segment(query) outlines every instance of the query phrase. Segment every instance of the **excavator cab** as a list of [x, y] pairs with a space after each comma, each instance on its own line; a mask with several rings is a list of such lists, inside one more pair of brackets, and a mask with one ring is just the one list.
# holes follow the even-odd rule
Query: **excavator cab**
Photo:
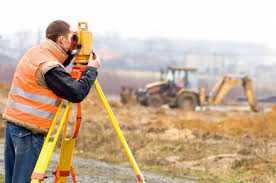
[[169, 66], [165, 71], [163, 70], [160, 71], [160, 81], [148, 84], [145, 88], [141, 89], [140, 89], [136, 92], [137, 100], [142, 105], [158, 107], [162, 105], [163, 104], [169, 104], [170, 107], [178, 107], [179, 105], [178, 95], [180, 91], [184, 89], [186, 90], [190, 90], [192, 85], [192, 81], [191, 83], [189, 76], [190, 78], [191, 73], [195, 73], [197, 70], [194, 68], [179, 67], [175, 67]]
[[[188, 89], [192, 87], [192, 83], [194, 83], [190, 80], [190, 76], [195, 74], [198, 71], [194, 68], [178, 67], [173, 67], [169, 66], [166, 71], [162, 70], [161, 71], [161, 80], [168, 81], [173, 83], [178, 86], [182, 88], [186, 88]], [[197, 80], [194, 78], [193, 78], [193, 81]]]

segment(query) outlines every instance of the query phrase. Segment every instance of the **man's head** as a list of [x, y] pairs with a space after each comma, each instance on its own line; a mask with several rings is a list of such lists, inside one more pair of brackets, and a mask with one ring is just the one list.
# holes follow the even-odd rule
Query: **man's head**
[[56, 20], [49, 24], [46, 30], [46, 38], [47, 38], [57, 43], [65, 52], [69, 52], [72, 51], [73, 48], [76, 40], [74, 40], [75, 34], [76, 33], [70, 30], [70, 26], [67, 22], [60, 20]]

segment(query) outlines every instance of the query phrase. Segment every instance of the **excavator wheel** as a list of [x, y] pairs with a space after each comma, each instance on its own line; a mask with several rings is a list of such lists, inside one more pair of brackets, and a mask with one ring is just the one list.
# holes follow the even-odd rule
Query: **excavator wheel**
[[154, 107], [161, 107], [163, 103], [163, 101], [160, 95], [149, 95], [148, 100], [148, 105]]
[[188, 111], [195, 111], [196, 106], [198, 106], [199, 105], [198, 98], [195, 94], [191, 93], [184, 93], [180, 94], [177, 98], [176, 103], [177, 107]]

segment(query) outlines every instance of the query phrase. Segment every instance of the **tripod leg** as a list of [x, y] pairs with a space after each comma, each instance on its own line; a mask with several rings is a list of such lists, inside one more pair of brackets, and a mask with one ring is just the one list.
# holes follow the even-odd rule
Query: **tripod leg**
[[52, 157], [57, 141], [62, 129], [63, 124], [68, 120], [68, 117], [71, 110], [71, 103], [67, 104], [61, 119], [58, 124], [57, 121], [59, 119], [57, 119], [61, 112], [62, 107], [63, 109], [64, 102], [62, 102], [59, 107], [57, 112], [56, 113], [51, 126], [48, 133], [46, 137], [42, 148], [35, 167], [33, 172], [32, 177], [31, 183], [39, 183], [43, 181], [45, 177], [45, 173], [48, 167], [48, 165]]
[[128, 145], [120, 129], [119, 123], [112, 111], [112, 110], [104, 94], [98, 81], [99, 80], [95, 80], [95, 88], [99, 98], [104, 108], [108, 115], [110, 121], [116, 133], [116, 134], [120, 141], [124, 149], [130, 163], [133, 169], [136, 176], [136, 179], [137, 183], [143, 183], [145, 182], [142, 174], [140, 170]]
[[72, 164], [74, 150], [76, 139], [63, 139], [62, 141], [60, 157], [56, 172], [60, 172], [56, 175], [59, 175], [57, 183], [65, 183], [66, 181], [66, 177], [70, 175], [70, 172]]
[[74, 151], [76, 142], [76, 138], [78, 134], [80, 126], [81, 120], [81, 105], [79, 104], [77, 104], [77, 112], [76, 121], [75, 125], [74, 130], [71, 137], [69, 139], [67, 136], [67, 122], [64, 126], [64, 131], [62, 137], [61, 149], [60, 156], [57, 168], [55, 172], [56, 181], [54, 182], [59, 183], [66, 183], [66, 178], [71, 174], [74, 182], [76, 179], [76, 175], [73, 173], [76, 171], [72, 171], [72, 166]]

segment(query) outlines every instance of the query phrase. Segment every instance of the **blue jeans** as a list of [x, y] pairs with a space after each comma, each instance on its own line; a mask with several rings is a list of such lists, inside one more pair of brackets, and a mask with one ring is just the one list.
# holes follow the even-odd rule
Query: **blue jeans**
[[29, 183], [31, 180], [31, 175], [34, 168], [40, 152], [44, 141], [44, 136], [40, 134], [33, 134], [31, 131], [12, 123], [7, 122], [5, 132], [5, 150], [4, 154], [5, 158], [5, 183]]

